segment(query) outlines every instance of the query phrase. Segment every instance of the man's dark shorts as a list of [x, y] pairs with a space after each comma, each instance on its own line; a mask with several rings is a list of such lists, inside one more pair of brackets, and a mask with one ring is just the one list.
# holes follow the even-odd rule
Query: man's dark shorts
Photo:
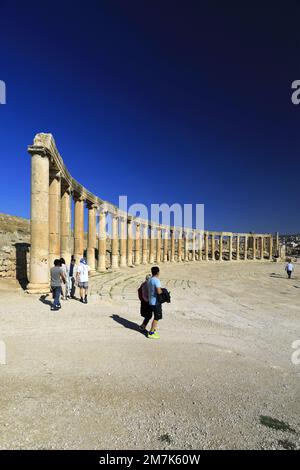
[[162, 306], [159, 302], [158, 304], [154, 305], [155, 306], [149, 305], [149, 309], [151, 313], [151, 317], [153, 312], [154, 315], [154, 319], [157, 320], [161, 320], [162, 318]]

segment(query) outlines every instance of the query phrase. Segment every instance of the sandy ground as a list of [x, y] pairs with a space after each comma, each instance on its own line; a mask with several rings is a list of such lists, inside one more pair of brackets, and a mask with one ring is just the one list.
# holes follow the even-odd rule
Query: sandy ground
[[13, 283], [0, 283], [0, 340], [5, 341], [7, 352], [7, 365], [0, 365], [0, 449], [29, 449], [229, 449], [300, 448], [300, 366], [292, 363], [292, 342], [300, 338], [300, 266], [295, 278], [289, 281], [285, 277], [283, 264], [252, 262], [188, 263], [161, 266], [161, 281], [171, 291], [172, 303], [164, 307], [164, 318], [159, 325], [161, 340], [150, 340], [136, 330], [140, 319], [136, 290], [146, 271], [145, 267], [128, 268], [116, 273], [107, 273], [93, 278], [88, 306], [76, 301], [64, 301], [62, 311], [52, 313], [48, 304], [17, 289]]

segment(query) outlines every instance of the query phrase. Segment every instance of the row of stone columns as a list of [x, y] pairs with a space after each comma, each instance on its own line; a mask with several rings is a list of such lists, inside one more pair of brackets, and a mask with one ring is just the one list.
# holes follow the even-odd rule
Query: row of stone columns
[[[46, 148], [33, 146], [28, 149], [31, 154], [31, 248], [29, 292], [49, 292], [49, 269], [53, 264], [54, 259], [62, 257], [69, 263], [72, 254], [78, 262], [83, 255], [85, 246], [84, 220], [85, 206], [88, 211], [87, 260], [92, 272], [103, 272], [109, 267], [113, 269], [141, 264], [182, 261], [205, 261], [218, 259], [223, 261], [225, 249], [224, 242], [227, 241], [228, 260], [232, 260], [234, 255], [236, 260], [249, 259], [250, 248], [250, 259], [263, 259], [266, 251], [268, 257], [272, 259], [273, 247], [273, 236], [269, 235], [219, 233], [182, 228], [177, 229], [138, 220], [115, 209], [109, 211], [105, 205], [94, 203], [99, 199], [91, 197], [69, 178], [65, 177], [65, 172], [54, 166], [51, 156]], [[110, 263], [107, 267], [107, 244], [108, 234], [106, 233], [107, 217], [110, 212], [111, 219], [111, 242]], [[74, 202], [74, 227], [72, 235], [72, 198]], [[96, 249], [98, 253], [98, 263], [96, 263]]]

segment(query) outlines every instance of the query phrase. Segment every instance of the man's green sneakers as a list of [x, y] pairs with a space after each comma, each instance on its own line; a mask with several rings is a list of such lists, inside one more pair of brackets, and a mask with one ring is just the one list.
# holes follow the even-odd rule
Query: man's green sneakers
[[148, 338], [151, 339], [160, 339], [160, 338], [159, 334], [155, 331], [154, 333], [150, 333], [149, 331], [148, 336]]

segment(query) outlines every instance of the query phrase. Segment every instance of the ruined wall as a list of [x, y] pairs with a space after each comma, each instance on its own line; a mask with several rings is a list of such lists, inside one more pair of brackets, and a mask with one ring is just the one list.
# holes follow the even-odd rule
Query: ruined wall
[[0, 214], [0, 278], [10, 278], [19, 280], [21, 284], [26, 283], [30, 257], [30, 224], [29, 220], [5, 214]]

